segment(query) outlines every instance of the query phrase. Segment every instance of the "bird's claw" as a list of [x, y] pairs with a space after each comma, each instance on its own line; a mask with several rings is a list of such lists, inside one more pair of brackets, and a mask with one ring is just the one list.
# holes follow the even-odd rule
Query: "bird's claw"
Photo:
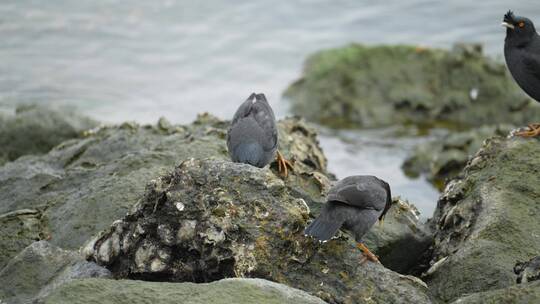
[[527, 127], [529, 127], [529, 130], [521, 131], [515, 133], [515, 136], [526, 137], [535, 137], [540, 135], [540, 123], [536, 123], [538, 124], [531, 124]]
[[278, 172], [282, 173], [285, 176], [283, 177], [287, 177], [288, 175], [288, 168], [286, 167], [290, 167], [291, 170], [293, 170], [293, 166], [291, 162], [290, 162], [286, 159], [283, 156], [278, 150], [277, 152], [277, 156]]
[[363, 253], [363, 257], [360, 263], [363, 264], [368, 260], [380, 264], [380, 262], [377, 256], [370, 251], [364, 244], [360, 243], [358, 243], [357, 246], [362, 252]]

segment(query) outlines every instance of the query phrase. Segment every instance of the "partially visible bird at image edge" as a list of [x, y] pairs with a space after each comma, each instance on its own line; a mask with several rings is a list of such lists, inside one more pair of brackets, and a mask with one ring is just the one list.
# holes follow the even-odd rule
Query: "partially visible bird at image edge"
[[[504, 54], [507, 66], [511, 74], [519, 86], [532, 98], [540, 102], [540, 38], [532, 21], [528, 18], [514, 15], [513, 11], [508, 11], [504, 16], [502, 26], [506, 27], [506, 36], [504, 46]], [[540, 135], [540, 123], [529, 124], [529, 130], [516, 133], [516, 135], [526, 137], [535, 137]]]

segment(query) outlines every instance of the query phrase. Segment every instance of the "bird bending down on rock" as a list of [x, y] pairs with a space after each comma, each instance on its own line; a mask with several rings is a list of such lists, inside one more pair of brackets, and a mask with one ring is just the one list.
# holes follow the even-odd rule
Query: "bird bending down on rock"
[[313, 237], [321, 241], [326, 241], [333, 237], [340, 228], [350, 231], [353, 235], [358, 243], [357, 247], [362, 251], [366, 259], [376, 262], [378, 262], [378, 258], [363, 244], [361, 240], [364, 235], [375, 223], [377, 219], [382, 220], [391, 205], [391, 193], [389, 185], [385, 182], [374, 176], [349, 176], [337, 182], [329, 191], [326, 202], [319, 215], [305, 230], [305, 234]]
[[[513, 77], [520, 87], [532, 98], [540, 102], [540, 38], [532, 21], [525, 17], [515, 16], [510, 10], [504, 17], [502, 25], [506, 28], [506, 35], [504, 48], [504, 52], [506, 63]], [[534, 137], [540, 135], [540, 123], [529, 124], [529, 131], [524, 131], [516, 133], [516, 135], [526, 137]]]
[[292, 164], [284, 158], [277, 148], [278, 144], [278, 133], [274, 114], [272, 109], [268, 103], [264, 94], [258, 94], [252, 93], [244, 103], [239, 107], [234, 116], [227, 134], [227, 145], [229, 153], [233, 162], [246, 163], [261, 168], [270, 163], [276, 153], [277, 155], [278, 171], [286, 176], [288, 175], [288, 167], [293, 168]]

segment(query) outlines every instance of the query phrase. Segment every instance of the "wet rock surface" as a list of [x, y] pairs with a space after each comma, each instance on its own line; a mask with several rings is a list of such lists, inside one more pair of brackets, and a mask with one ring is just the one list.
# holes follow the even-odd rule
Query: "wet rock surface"
[[454, 133], [448, 133], [431, 141], [426, 142], [416, 147], [410, 156], [402, 163], [402, 168], [406, 175], [413, 177], [417, 177], [423, 175], [438, 188], [442, 191], [446, 182], [455, 177], [461, 172], [469, 160], [481, 147], [485, 139], [495, 136], [505, 136], [514, 129], [509, 125], [502, 125], [500, 126], [484, 126], [466, 131]]
[[16, 110], [14, 115], [0, 115], [0, 165], [18, 158], [24, 155], [34, 155], [47, 153], [50, 149], [66, 140], [83, 136], [83, 132], [96, 126], [98, 123], [91, 119], [77, 114], [71, 110], [60, 108], [52, 108], [35, 105], [21, 105]]
[[[436, 230], [433, 247], [432, 267], [426, 272], [425, 277], [432, 293], [444, 301], [452, 301], [463, 295], [506, 288], [515, 284], [516, 278], [513, 269], [516, 261], [526, 261], [540, 252], [540, 206], [538, 202], [540, 195], [540, 158], [540, 146], [537, 139], [503, 138], [493, 138], [488, 140], [467, 165], [462, 175], [448, 184], [439, 201], [432, 223]], [[512, 293], [517, 289], [511, 288]]]
[[240, 304], [250, 304], [254, 303], [267, 304], [324, 304], [325, 302], [300, 290], [294, 289], [284, 285], [260, 279], [226, 279], [206, 284], [147, 282], [131, 280], [103, 280], [89, 279], [72, 282], [63, 286], [46, 298], [43, 302], [47, 304], [78, 303], [112, 303], [116, 304], [125, 303], [167, 303], [200, 304], [204, 303], [221, 304], [235, 303]]
[[509, 75], [504, 64], [483, 56], [480, 45], [457, 45], [450, 51], [409, 46], [366, 46], [353, 44], [345, 47], [318, 52], [306, 60], [303, 76], [289, 87], [284, 96], [291, 100], [293, 112], [302, 115], [311, 121], [332, 127], [347, 128], [376, 127], [409, 123], [427, 126], [433, 125], [445, 127], [470, 127], [503, 122], [522, 126], [540, 116], [540, 106], [521, 91]]
[[358, 264], [362, 257], [360, 252], [346, 235], [322, 244], [304, 236], [303, 231], [309, 220], [309, 207], [303, 199], [292, 195], [285, 183], [267, 168], [260, 169], [247, 165], [218, 160], [186, 160], [173, 173], [162, 176], [149, 185], [144, 196], [123, 219], [114, 223], [110, 229], [105, 231], [86, 245], [83, 251], [91, 259], [111, 270], [117, 278], [124, 278], [169, 281], [209, 282], [228, 277], [254, 277], [267, 279], [309, 292], [330, 303], [360, 303], [364, 302], [385, 303], [430, 303], [426, 288], [421, 281], [413, 277], [400, 275], [374, 263]]
[[6, 303], [14, 304], [21, 303], [27, 303], [47, 295], [56, 288], [61, 285], [76, 279], [89, 278], [106, 278], [111, 276], [111, 273], [106, 269], [94, 263], [85, 261], [81, 255], [76, 252], [63, 250], [44, 241], [40, 241], [31, 244], [9, 262], [0, 272], [0, 299]]
[[[66, 141], [44, 156], [28, 156], [0, 167], [0, 267], [18, 252], [35, 240], [49, 239], [51, 243], [66, 249], [77, 249], [92, 236], [106, 228], [115, 220], [123, 217], [144, 192], [145, 186], [149, 181], [170, 170], [182, 161], [190, 157], [228, 159], [225, 142], [225, 136], [228, 123], [206, 114], [199, 117], [192, 125], [172, 125], [162, 118], [157, 125], [140, 126], [133, 123], [125, 123], [119, 126], [103, 127], [89, 132], [85, 138]], [[298, 194], [310, 203], [324, 199], [320, 189], [329, 183], [325, 174], [326, 160], [318, 145], [315, 131], [299, 119], [291, 118], [279, 122], [280, 146], [283, 153], [295, 163], [295, 170], [286, 183]]]

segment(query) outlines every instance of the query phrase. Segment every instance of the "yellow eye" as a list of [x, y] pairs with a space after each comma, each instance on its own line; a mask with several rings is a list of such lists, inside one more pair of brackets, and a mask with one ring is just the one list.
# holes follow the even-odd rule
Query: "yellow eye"
[[523, 23], [525, 22], [521, 22], [517, 25], [521, 28], [523, 28], [525, 24]]

